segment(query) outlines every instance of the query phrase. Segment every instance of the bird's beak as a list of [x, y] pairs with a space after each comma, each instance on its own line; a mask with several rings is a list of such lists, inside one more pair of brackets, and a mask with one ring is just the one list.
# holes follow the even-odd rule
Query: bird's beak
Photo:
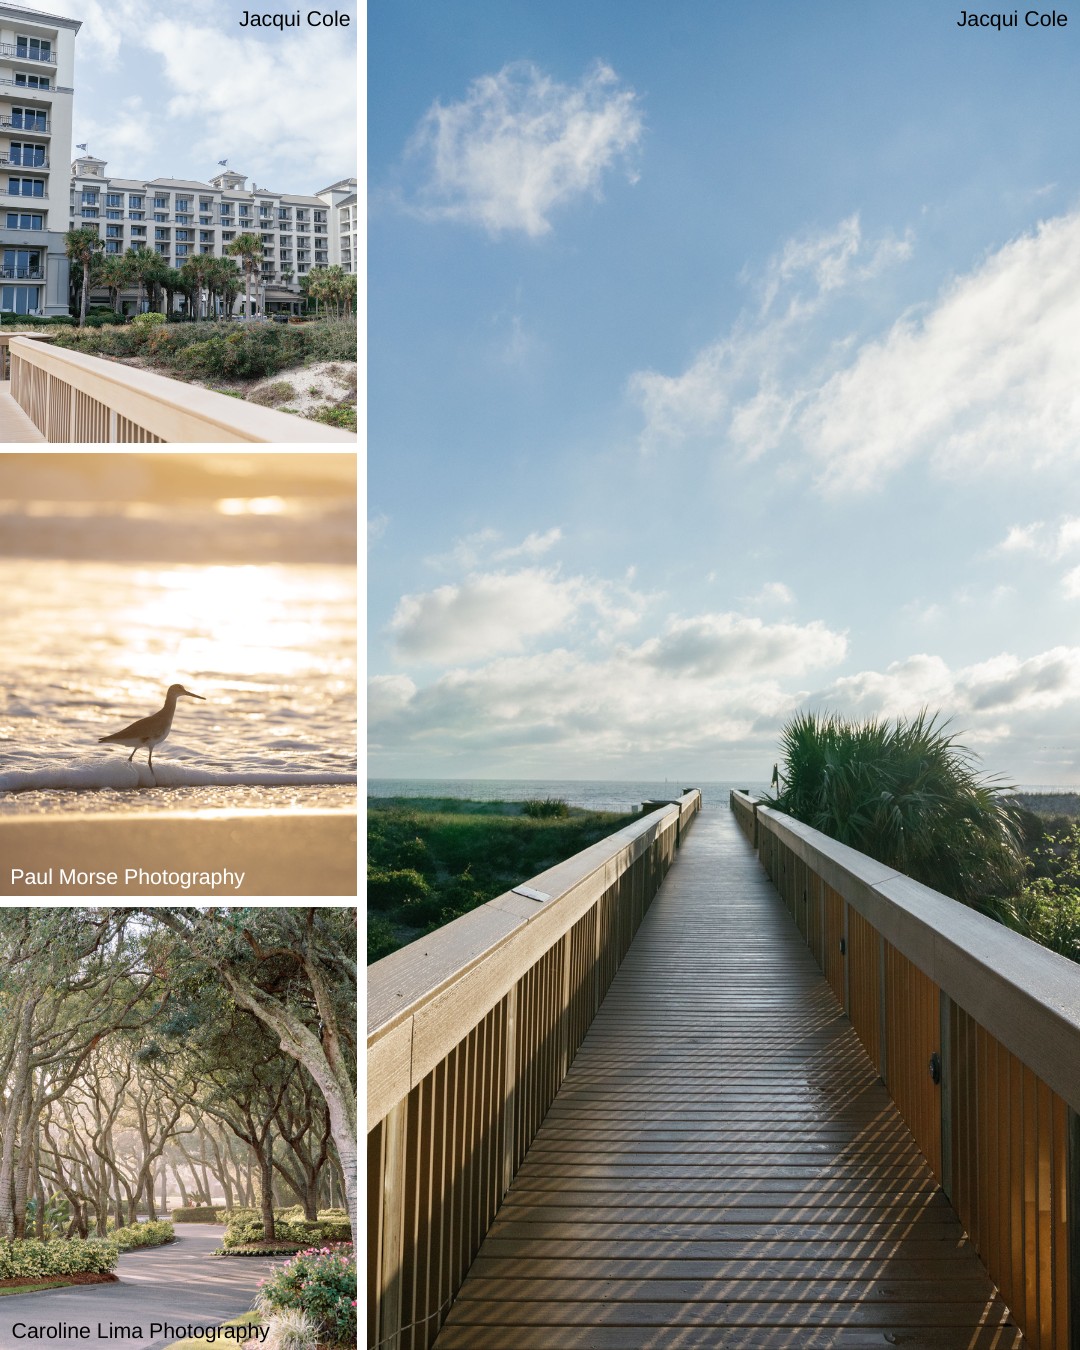
[[206, 701], [204, 697], [195, 694], [190, 691], [182, 690], [182, 694], [202, 701]]

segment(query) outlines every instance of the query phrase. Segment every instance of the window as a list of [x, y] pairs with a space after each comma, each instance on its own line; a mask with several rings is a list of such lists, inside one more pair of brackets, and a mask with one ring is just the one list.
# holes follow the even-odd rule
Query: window
[[133, 238], [139, 236], [137, 237], [145, 238], [147, 231], [147, 227], [144, 225], [131, 225], [131, 234]]
[[200, 210], [211, 210], [213, 206], [213, 198], [199, 198], [199, 206]]
[[316, 224], [314, 227], [314, 233], [317, 235], [327, 235], [327, 226], [325, 225]]
[[113, 255], [118, 255], [122, 253], [122, 245], [120, 241], [111, 240], [106, 242], [105, 249], [106, 254]]
[[170, 253], [170, 245], [167, 243], [159, 243], [155, 245], [155, 249], [158, 255], [168, 260]]
[[213, 224], [213, 218], [209, 215], [200, 215], [199, 220], [200, 225], [208, 226]]
[[46, 162], [45, 146], [12, 141], [10, 145], [9, 158], [12, 164], [28, 167], [43, 167]]
[[193, 223], [193, 217], [189, 214], [177, 214], [176, 218], [177, 224], [189, 225]]
[[13, 107], [11, 111], [11, 123], [13, 129], [44, 132], [48, 129], [46, 112], [27, 108]]
[[81, 211], [82, 218], [88, 220], [96, 220], [99, 216], [99, 212], [97, 208], [88, 208], [84, 207]]
[[17, 73], [15, 77], [15, 86], [22, 87], [40, 89], [50, 89], [50, 77]]
[[169, 240], [171, 231], [167, 228], [156, 227], [154, 238], [160, 240]]
[[26, 59], [46, 61], [52, 61], [51, 46], [51, 41], [42, 39], [16, 35], [16, 55]]
[[7, 279], [43, 279], [42, 252], [37, 249], [24, 249], [4, 248], [2, 262], [3, 276]]
[[8, 212], [6, 216], [7, 229], [42, 230], [44, 217], [41, 215], [26, 213]]
[[192, 208], [192, 198], [187, 198], [177, 197], [175, 203], [175, 207], [177, 211], [189, 212]]
[[327, 253], [317, 251], [315, 255], [315, 260], [316, 264], [327, 265], [328, 257]]
[[251, 210], [250, 206], [246, 204], [240, 204], [238, 208], [239, 215], [243, 217], [249, 215]]
[[235, 237], [235, 232], [227, 231], [222, 234], [223, 242], [231, 242]]
[[128, 202], [129, 209], [142, 209], [144, 205], [144, 198], [140, 195], [129, 195]]
[[167, 213], [155, 211], [154, 214], [154, 220], [157, 222], [166, 222], [169, 218]]
[[10, 177], [8, 190], [10, 194], [23, 196], [44, 197], [44, 180], [24, 178]]
[[177, 229], [176, 236], [177, 241], [191, 241], [194, 237], [194, 230]]
[[201, 230], [199, 234], [200, 242], [205, 243], [214, 243], [214, 235], [213, 231]]
[[83, 205], [97, 206], [98, 201], [99, 192], [95, 189], [84, 189], [82, 192], [82, 201]]
[[19, 314], [29, 314], [38, 312], [41, 287], [28, 287], [5, 285], [0, 290], [0, 309], [6, 312], [13, 312]]
[[106, 193], [105, 206], [117, 208], [123, 206], [123, 195], [115, 193]]
[[123, 218], [123, 214], [122, 210], [108, 209], [106, 211], [106, 219], [113, 220], [120, 220]]
[[200, 250], [202, 255], [213, 255], [214, 251], [213, 246], [203, 245]]
[[308, 211], [305, 209], [297, 209], [296, 216], [297, 221], [308, 221]]
[[279, 259], [282, 264], [286, 264], [291, 263], [292, 258], [291, 251], [282, 250], [279, 255]]
[[177, 258], [187, 256], [190, 251], [190, 246], [186, 244], [179, 244], [178, 242], [176, 249]]
[[283, 208], [279, 208], [278, 213], [278, 217], [279, 221], [286, 221], [290, 219], [290, 213], [288, 209]]
[[327, 219], [327, 214], [325, 210], [315, 210], [314, 215], [314, 219], [316, 223], [325, 223]]
[[154, 196], [154, 206], [155, 210], [162, 209], [167, 209], [169, 205], [169, 198], [166, 196]]
[[131, 211], [129, 214], [129, 219], [133, 221], [141, 221], [145, 219], [145, 213], [141, 211]]
[[106, 224], [106, 238], [111, 238], [118, 239], [123, 237], [123, 225], [114, 225]]

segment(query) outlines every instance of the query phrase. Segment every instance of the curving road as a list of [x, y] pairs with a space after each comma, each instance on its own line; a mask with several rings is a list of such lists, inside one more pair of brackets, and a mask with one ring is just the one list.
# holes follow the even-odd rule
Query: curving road
[[[285, 1258], [214, 1258], [209, 1254], [221, 1244], [223, 1225], [176, 1224], [177, 1241], [161, 1247], [133, 1251], [121, 1256], [116, 1271], [120, 1283], [59, 1288], [55, 1291], [0, 1297], [0, 1350], [119, 1350], [163, 1350], [179, 1336], [151, 1331], [151, 1323], [210, 1327], [251, 1309], [259, 1283], [273, 1266], [282, 1264]], [[88, 1338], [50, 1334], [28, 1339], [26, 1326], [58, 1326], [90, 1328]], [[141, 1328], [140, 1335], [108, 1337], [110, 1326]], [[235, 1346], [236, 1341], [216, 1341], [216, 1346]]]

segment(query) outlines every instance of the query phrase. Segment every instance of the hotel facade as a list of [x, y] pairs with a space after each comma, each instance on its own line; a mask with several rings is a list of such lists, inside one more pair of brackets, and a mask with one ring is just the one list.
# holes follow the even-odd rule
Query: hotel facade
[[66, 315], [69, 311], [69, 264], [66, 256], [64, 234], [69, 224], [68, 183], [71, 142], [75, 39], [82, 22], [0, 4], [0, 310], [18, 314]]
[[[144, 181], [108, 176], [106, 162], [85, 154], [71, 165], [69, 228], [96, 228], [108, 254], [123, 254], [130, 248], [146, 248], [157, 253], [164, 264], [178, 269], [192, 256], [226, 257], [227, 246], [243, 233], [256, 234], [262, 241], [263, 255], [254, 312], [299, 311], [301, 279], [314, 269], [337, 265], [352, 273], [357, 267], [357, 179], [343, 179], [311, 196], [276, 192], [252, 184], [248, 190], [246, 175], [224, 169], [207, 182], [162, 177]], [[132, 313], [138, 301], [136, 287], [121, 294], [123, 309]]]
[[[154, 250], [168, 266], [179, 268], [193, 255], [225, 256], [226, 246], [242, 233], [259, 235], [264, 252], [253, 305], [256, 312], [299, 311], [302, 278], [314, 269], [337, 265], [350, 274], [358, 270], [357, 179], [347, 177], [310, 196], [270, 191], [223, 165], [208, 183], [163, 177], [146, 181], [107, 176], [107, 162], [88, 154], [72, 161], [75, 40], [82, 22], [0, 3], [0, 313], [68, 315], [70, 266], [66, 254], [64, 231], [83, 227], [97, 230], [106, 254], [121, 254], [134, 246]], [[133, 313], [139, 301], [135, 287], [121, 294], [122, 309]]]

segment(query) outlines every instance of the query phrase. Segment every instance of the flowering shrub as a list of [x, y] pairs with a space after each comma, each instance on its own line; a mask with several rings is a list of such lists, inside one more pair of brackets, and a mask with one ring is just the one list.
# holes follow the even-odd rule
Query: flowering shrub
[[140, 1247], [156, 1246], [172, 1241], [175, 1237], [173, 1223], [166, 1221], [148, 1221], [117, 1229], [110, 1233], [110, 1239], [116, 1242], [121, 1252]]
[[106, 1274], [114, 1268], [118, 1259], [119, 1251], [115, 1240], [73, 1239], [52, 1241], [22, 1240], [0, 1244], [0, 1279], [36, 1278], [41, 1276], [91, 1273]]
[[301, 1309], [317, 1327], [319, 1338], [333, 1346], [354, 1347], [357, 1343], [357, 1276], [355, 1251], [351, 1243], [338, 1247], [313, 1248], [298, 1254], [263, 1281], [258, 1301], [259, 1310], [266, 1318], [283, 1309]]

